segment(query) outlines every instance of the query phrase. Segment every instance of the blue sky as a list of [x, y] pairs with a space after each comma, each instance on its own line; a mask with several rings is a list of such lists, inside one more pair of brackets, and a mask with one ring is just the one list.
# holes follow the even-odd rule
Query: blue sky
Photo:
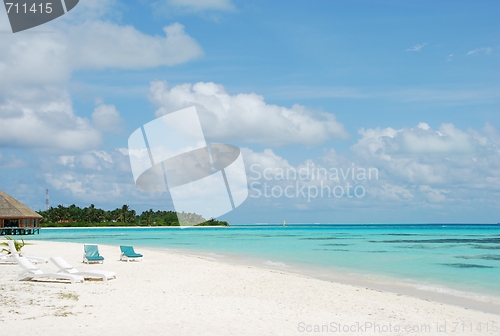
[[[494, 1], [471, 2], [467, 1], [289, 1], [285, 2], [212, 0], [100, 1], [84, 0], [65, 16], [24, 33], [11, 34], [6, 14], [0, 10], [0, 188], [37, 210], [44, 208], [45, 188], [50, 190], [52, 204], [91, 204], [108, 209], [127, 204], [136, 209], [173, 209], [167, 195], [156, 195], [136, 190], [126, 152], [128, 137], [137, 128], [163, 114], [193, 105], [218, 120], [204, 127], [208, 139], [238, 145], [242, 150], [249, 182], [256, 182], [250, 166], [272, 169], [275, 178], [280, 170], [308, 167], [378, 169], [377, 180], [324, 180], [330, 187], [351, 185], [363, 187], [364, 197], [259, 197], [255, 187], [243, 205], [221, 218], [234, 223], [263, 222], [378, 223], [461, 222], [499, 222], [500, 194], [500, 106], [499, 63], [500, 4]], [[284, 181], [274, 178], [267, 182], [278, 191], [290, 186], [319, 187], [320, 181]]]

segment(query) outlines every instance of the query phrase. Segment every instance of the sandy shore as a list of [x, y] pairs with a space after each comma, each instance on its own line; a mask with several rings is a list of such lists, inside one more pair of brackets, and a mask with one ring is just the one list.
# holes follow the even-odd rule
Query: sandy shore
[[[321, 335], [347, 335], [500, 335], [500, 316], [397, 294], [330, 282], [284, 272], [245, 266], [227, 264], [205, 258], [150, 250], [137, 249], [146, 256], [143, 262], [119, 262], [119, 247], [99, 245], [100, 252], [106, 259], [104, 264], [82, 265], [83, 245], [79, 244], [32, 241], [22, 250], [27, 255], [45, 257], [60, 256], [80, 270], [98, 269], [115, 271], [119, 277], [106, 283], [91, 280], [81, 284], [41, 282], [18, 282], [14, 280], [21, 269], [16, 265], [0, 265], [0, 333], [7, 335], [67, 335], [96, 333], [110, 335]], [[46, 271], [56, 271], [55, 266], [50, 262], [39, 267]]]

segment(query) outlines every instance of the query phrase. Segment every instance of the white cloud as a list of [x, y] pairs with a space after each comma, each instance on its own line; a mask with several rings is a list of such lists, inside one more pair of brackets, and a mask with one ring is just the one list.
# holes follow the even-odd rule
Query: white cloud
[[447, 199], [446, 195], [447, 196], [450, 192], [449, 190], [433, 188], [427, 185], [421, 185], [420, 187], [419, 185], [419, 190], [427, 197], [430, 202], [434, 203], [445, 202]]
[[174, 23], [164, 28], [165, 37], [145, 35], [131, 26], [121, 26], [108, 22], [94, 21], [70, 28], [68, 34], [68, 61], [76, 68], [118, 68], [137, 69], [165, 65], [170, 66], [186, 62], [202, 55], [202, 50], [196, 41], [184, 32], [184, 26], [178, 23]]
[[160, 107], [156, 112], [157, 117], [181, 109], [192, 106], [196, 106], [206, 135], [211, 141], [238, 141], [271, 145], [279, 145], [298, 144], [314, 145], [322, 143], [331, 138], [346, 138], [348, 135], [342, 124], [337, 121], [334, 115], [330, 113], [314, 111], [303, 106], [297, 104], [289, 108], [281, 106], [267, 104], [262, 96], [252, 93], [228, 94], [222, 85], [201, 82], [193, 85], [189, 84], [178, 85], [169, 89], [166, 82], [155, 81], [151, 84], [150, 97], [153, 102]]
[[241, 152], [250, 177], [258, 173], [262, 174], [265, 169], [268, 169], [270, 175], [276, 174], [278, 169], [288, 169], [293, 167], [287, 160], [274, 153], [273, 149], [264, 149], [263, 152], [255, 152], [248, 148], [242, 148]]
[[[4, 34], [0, 42], [0, 145], [11, 147], [39, 148], [65, 150], [82, 150], [93, 148], [99, 144], [102, 136], [101, 131], [115, 131], [121, 120], [119, 114], [113, 106], [101, 106], [94, 111], [93, 118], [95, 126], [85, 118], [78, 117], [73, 111], [71, 98], [66, 88], [74, 70], [83, 69], [120, 68], [137, 69], [164, 65], [168, 66], [186, 62], [201, 55], [202, 50], [196, 41], [184, 32], [184, 27], [176, 22], [164, 28], [165, 36], [154, 36], [142, 33], [133, 27], [113, 23], [105, 18], [116, 12], [115, 1], [105, 1], [89, 0], [80, 3], [77, 10], [72, 11], [68, 14], [28, 33]], [[9, 30], [8, 20], [4, 11], [0, 11], [0, 29]]]
[[[353, 202], [358, 202], [365, 207], [381, 207], [386, 208], [390, 205], [414, 208], [430, 207], [436, 209], [444, 209], [442, 204], [446, 204], [446, 209], [459, 208], [466, 204], [470, 205], [472, 200], [485, 204], [497, 203], [495, 196], [500, 190], [500, 152], [493, 138], [498, 133], [494, 127], [488, 124], [482, 131], [468, 130], [461, 130], [450, 124], [444, 124], [437, 130], [431, 128], [428, 124], [421, 122], [417, 127], [398, 129], [389, 128], [360, 130], [360, 138], [349, 152], [341, 154], [332, 149], [325, 151], [323, 157], [306, 160], [301, 163], [293, 165], [270, 149], [258, 153], [247, 148], [242, 150], [247, 169], [249, 183], [257, 181], [261, 183], [254, 187], [264, 193], [264, 182], [268, 185], [266, 192], [270, 193], [273, 187], [283, 190], [288, 186], [292, 191], [293, 199], [281, 199], [261, 197], [263, 201], [271, 201], [283, 207], [307, 203], [310, 208], [318, 209], [331, 206], [352, 206]], [[310, 202], [304, 197], [295, 197], [297, 188], [322, 188], [344, 186], [344, 190], [348, 182], [352, 186], [363, 186], [367, 195], [361, 199], [349, 199], [345, 197], [333, 201], [331, 197], [315, 197]], [[371, 177], [368, 173], [365, 179], [359, 177], [358, 173], [371, 169], [378, 170]], [[332, 172], [337, 172], [338, 179], [332, 178]], [[293, 171], [306, 175], [293, 176]], [[327, 175], [320, 169], [326, 169]], [[263, 175], [267, 169], [267, 178]]]
[[433, 185], [464, 186], [470, 188], [500, 188], [499, 182], [485, 183], [488, 178], [496, 182], [500, 176], [500, 152], [490, 135], [496, 132], [490, 124], [486, 129], [489, 133], [485, 132], [481, 133], [470, 129], [466, 131], [460, 130], [452, 124], [442, 124], [438, 130], [432, 130], [426, 123], [421, 123], [415, 128], [405, 128], [397, 130], [391, 128], [359, 130], [361, 137], [352, 148], [353, 155], [361, 162], [369, 163], [379, 168], [393, 182]]
[[423, 47], [427, 45], [427, 43], [423, 43], [421, 44], [417, 44], [414, 46], [405, 50], [408, 52], [409, 51], [420, 51]]
[[185, 33], [183, 25], [176, 23], [164, 27], [165, 37], [145, 35], [131, 26], [121, 26], [113, 23], [97, 21], [87, 21], [77, 26], [64, 24], [56, 25], [54, 33], [40, 34], [7, 34], [0, 42], [0, 76], [4, 85], [23, 84], [36, 84], [59, 83], [69, 80], [73, 71], [80, 69], [91, 69], [114, 68], [137, 69], [165, 65], [169, 66], [186, 62], [202, 55], [202, 50], [195, 40]]
[[451, 124], [443, 124], [437, 132], [431, 131], [430, 128], [424, 128], [418, 127], [424, 132], [421, 132], [415, 129], [401, 131], [398, 135], [403, 140], [400, 144], [399, 148], [402, 152], [415, 153], [424, 153], [426, 154], [441, 153], [451, 154], [456, 153], [472, 153], [474, 145], [471, 140], [470, 135], [456, 128]]
[[114, 105], [108, 105], [102, 104], [96, 107], [92, 115], [92, 119], [97, 128], [102, 131], [107, 131], [115, 133], [121, 133], [123, 126], [123, 121], [119, 113]]
[[122, 204], [131, 204], [136, 209], [151, 209], [174, 210], [168, 193], [153, 193], [141, 191], [135, 186], [128, 157], [123, 149], [104, 150], [97, 151], [93, 150], [68, 156], [54, 155], [48, 155], [41, 157], [36, 168], [37, 172], [43, 172], [41, 183], [51, 191], [51, 200], [52, 204], [67, 203], [69, 198], [77, 204], [87, 206], [92, 203], [100, 207], [115, 207]]
[[0, 77], [2, 80], [0, 83], [0, 89], [10, 88], [14, 85], [25, 84], [51, 84], [63, 82], [69, 79], [71, 72], [70, 64], [67, 55], [67, 50], [66, 35], [58, 33], [48, 33], [46, 34], [4, 34], [0, 43]]
[[417, 127], [424, 130], [425, 131], [429, 130], [430, 128], [430, 127], [427, 123], [423, 122], [420, 122]]
[[406, 128], [399, 130], [395, 130], [391, 128], [381, 129], [361, 129], [359, 133], [363, 136], [354, 147], [357, 152], [362, 148], [364, 153], [369, 153], [373, 155], [379, 155], [383, 152], [389, 155], [396, 154], [423, 154], [427, 155], [436, 154], [464, 154], [473, 152], [476, 142], [470, 134], [461, 130], [456, 128], [453, 124], [442, 124], [438, 130], [432, 130], [428, 124], [422, 122], [415, 128]]
[[104, 160], [106, 162], [113, 164], [114, 162], [112, 155], [106, 152], [107, 151], [99, 150], [100, 151], [95, 150], [90, 153], [92, 153], [100, 159]]
[[492, 48], [488, 47], [481, 47], [483, 48], [473, 49], [475, 50], [471, 50], [465, 55], [471, 55], [479, 53], [490, 54], [491, 54], [492, 50]]
[[394, 185], [389, 183], [385, 183], [377, 188], [373, 188], [369, 191], [373, 192], [375, 197], [388, 201], [394, 201], [398, 202], [402, 201], [407, 202], [413, 200], [415, 197], [412, 190], [406, 187], [398, 185]]
[[44, 178], [51, 188], [71, 195], [82, 201], [91, 202], [105, 202], [112, 198], [126, 204], [126, 200], [131, 194], [138, 193], [133, 181], [127, 156], [122, 154], [117, 150], [110, 151], [91, 151], [69, 156], [64, 156], [52, 157], [54, 156], [43, 157], [41, 165], [44, 172]]
[[[480, 205], [484, 207], [499, 205], [495, 197], [500, 190], [500, 152], [491, 136], [499, 133], [489, 124], [482, 130], [462, 130], [450, 124], [444, 124], [436, 130], [422, 121], [417, 127], [397, 129], [390, 128], [361, 130], [358, 142], [347, 152], [339, 153], [332, 149], [326, 150], [322, 156], [292, 164], [288, 159], [270, 148], [259, 151], [241, 148], [247, 171], [248, 183], [261, 182], [250, 191], [250, 195], [254, 195], [258, 189], [263, 193], [259, 198], [248, 197], [253, 207], [262, 207], [263, 211], [281, 209], [304, 209], [312, 211], [331, 211], [335, 209], [357, 209], [362, 212], [370, 208], [390, 213], [400, 211], [407, 213], [406, 221], [425, 221], [426, 217], [412, 217], [421, 213], [421, 209], [428, 208], [443, 214], [441, 219], [452, 218], [455, 211]], [[167, 195], [141, 192], [135, 187], [128, 160], [128, 149], [118, 148], [110, 151], [92, 151], [71, 155], [44, 158], [40, 169], [44, 172], [44, 178], [51, 190], [57, 190], [56, 194], [70, 196], [82, 203], [109, 204], [110, 199], [115, 203], [128, 203], [130, 199], [146, 208], [170, 209], [171, 204]], [[348, 182], [352, 186], [363, 186], [367, 194], [361, 198], [314, 196], [316, 189], [339, 186], [345, 189]], [[304, 176], [293, 177], [293, 171], [303, 174], [308, 168], [326, 168], [330, 173], [332, 168], [339, 170], [339, 179], [312, 177], [311, 170]], [[353, 178], [350, 172], [353, 167], [362, 169], [375, 168], [380, 172], [368, 180]], [[264, 183], [267, 183], [267, 194], [290, 187], [287, 192], [294, 197], [264, 197]], [[408, 135], [414, 136], [413, 140], [427, 145], [408, 146]], [[462, 146], [466, 144], [466, 150], [460, 150], [448, 143], [457, 141]], [[308, 188], [312, 188], [313, 196], [308, 200]], [[287, 170], [291, 171], [290, 178], [285, 177]], [[267, 179], [262, 175], [267, 167]], [[304, 190], [305, 196], [298, 190]]]
[[74, 167], [74, 164], [75, 156], [70, 156], [71, 155], [67, 156], [60, 156], [56, 162], [62, 165], [70, 167]]
[[81, 150], [95, 147], [101, 142], [101, 135], [91, 124], [88, 119], [77, 117], [74, 113], [70, 97], [66, 91], [52, 87], [48, 87], [41, 89], [25, 89], [5, 95], [3, 103], [0, 103], [0, 146], [15, 148], [26, 148], [72, 150]]

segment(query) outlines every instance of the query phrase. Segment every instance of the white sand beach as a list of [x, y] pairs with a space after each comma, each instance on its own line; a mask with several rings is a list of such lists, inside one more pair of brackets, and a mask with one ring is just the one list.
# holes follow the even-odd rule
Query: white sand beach
[[[117, 279], [108, 282], [96, 281], [75, 284], [48, 282], [19, 282], [15, 280], [21, 269], [18, 265], [0, 265], [0, 335], [65, 335], [86, 334], [129, 335], [314, 335], [320, 334], [357, 335], [499, 335], [500, 317], [496, 315], [392, 293], [341, 284], [273, 270], [224, 263], [206, 258], [137, 248], [145, 256], [143, 262], [119, 262], [119, 247], [99, 245], [100, 252], [106, 259], [104, 264], [82, 264], [83, 244], [32, 241], [22, 249], [25, 255], [43, 257], [60, 256], [80, 270], [108, 270], [117, 272]], [[51, 262], [39, 265], [42, 270], [55, 272], [57, 268]]]

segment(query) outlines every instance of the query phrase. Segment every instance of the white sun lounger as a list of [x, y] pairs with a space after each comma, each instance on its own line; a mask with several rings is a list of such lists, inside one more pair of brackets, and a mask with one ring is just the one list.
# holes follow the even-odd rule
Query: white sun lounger
[[58, 273], [70, 274], [84, 277], [85, 279], [100, 278], [106, 283], [108, 279], [115, 278], [116, 280], [116, 273], [111, 271], [96, 270], [86, 271], [81, 272], [79, 271], [68, 263], [61, 257], [51, 257], [50, 259], [59, 269]]
[[[15, 250], [15, 246], [11, 240], [6, 240], [8, 245], [8, 248], [3, 250], [7, 250], [11, 253], [7, 253], [2, 251], [0, 253], [0, 264], [16, 264], [17, 262], [15, 258], [14, 257], [19, 255], [16, 249]], [[11, 247], [15, 252], [16, 253], [12, 253]]]
[[[20, 255], [16, 249], [15, 246], [14, 241], [10, 240], [7, 241], [8, 245], [8, 248], [10, 252], [10, 254], [0, 256], [0, 264], [17, 264], [16, 257], [20, 257]], [[34, 263], [47, 263], [49, 259], [36, 257], [27, 256], [26, 258], [31, 262]]]
[[13, 258], [15, 258], [18, 264], [24, 271], [18, 275], [18, 281], [29, 280], [45, 279], [56, 280], [69, 280], [73, 284], [76, 282], [83, 282], [84, 280], [83, 276], [69, 274], [53, 273], [45, 273], [28, 260], [26, 257], [21, 257], [17, 256]]

